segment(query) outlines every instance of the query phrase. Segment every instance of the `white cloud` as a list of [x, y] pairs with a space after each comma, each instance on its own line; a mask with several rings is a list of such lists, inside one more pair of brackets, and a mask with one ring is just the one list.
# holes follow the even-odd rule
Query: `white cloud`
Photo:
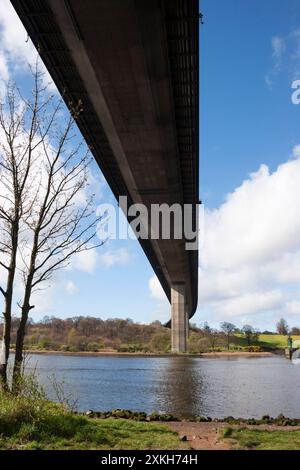
[[266, 314], [272, 312], [281, 316], [295, 312], [297, 303], [300, 299], [295, 288], [299, 286], [300, 278], [300, 158], [297, 158], [300, 146], [295, 146], [293, 152], [294, 159], [280, 165], [272, 174], [264, 164], [228, 196], [225, 202], [218, 209], [211, 211], [207, 210], [202, 235], [204, 239], [200, 256], [199, 285], [199, 308], [211, 312], [212, 318], [219, 319], [225, 317], [239, 318], [250, 315], [260, 315], [262, 323]]
[[296, 315], [300, 316], [300, 301], [298, 301], [294, 300], [296, 301], [291, 301], [287, 303], [286, 308], [287, 312], [292, 315]]
[[273, 57], [277, 64], [279, 65], [280, 62], [286, 49], [285, 39], [281, 37], [277, 36], [273, 36], [271, 40], [273, 53]]
[[158, 279], [154, 274], [150, 279], [148, 283], [151, 297], [161, 301], [166, 299], [166, 294], [165, 294], [161, 285]]
[[211, 306], [213, 315], [216, 319], [218, 318], [222, 320], [230, 318], [234, 318], [246, 315], [254, 315], [267, 312], [271, 310], [277, 310], [282, 308], [284, 299], [283, 293], [279, 290], [273, 289], [275, 290], [261, 292], [259, 291], [248, 293], [241, 293], [235, 297], [225, 299], [221, 301], [213, 302]]
[[286, 249], [295, 250], [299, 247], [300, 223], [299, 211], [300, 207], [300, 187], [298, 178], [300, 177], [300, 159], [296, 159], [279, 166], [277, 170], [271, 175], [267, 166], [262, 165], [258, 171], [250, 175], [249, 179], [245, 180], [241, 186], [227, 196], [226, 202], [218, 209], [213, 211], [207, 211], [205, 220], [204, 249], [201, 256], [201, 266], [209, 268], [225, 269], [240, 266], [244, 264], [253, 265], [273, 258], [275, 254], [284, 253]]
[[74, 282], [70, 280], [68, 281], [67, 281], [65, 285], [65, 289], [67, 293], [72, 295], [73, 294], [77, 291], [77, 288]]
[[162, 323], [167, 322], [170, 318], [170, 304], [156, 275], [153, 275], [149, 280], [148, 285], [150, 292], [150, 296], [157, 301], [153, 311], [151, 312], [150, 316], [149, 321], [153, 321], [158, 320]]
[[85, 251], [75, 254], [71, 261], [71, 263], [69, 269], [73, 269], [89, 273], [93, 273], [95, 270], [97, 266], [98, 260], [98, 253], [95, 248], [94, 250]]
[[0, 19], [0, 29], [1, 49], [6, 60], [7, 68], [12, 67], [16, 68], [21, 67], [28, 63], [32, 63], [36, 57], [36, 51], [32, 43], [28, 38], [27, 33], [16, 13], [9, 0], [1, 0]]
[[[266, 165], [261, 165], [257, 172], [251, 174], [242, 184], [226, 197], [225, 202], [216, 210], [205, 210], [204, 226], [199, 229], [202, 240], [202, 248], [200, 252], [199, 285], [199, 301], [198, 312], [194, 319], [198, 322], [205, 320], [217, 323], [227, 318], [241, 326], [246, 321], [262, 327], [269, 321], [274, 325], [280, 316], [292, 317], [291, 321], [300, 324], [300, 183], [300, 145], [293, 148], [293, 158], [282, 164], [272, 173]], [[164, 311], [169, 312], [168, 302], [157, 278], [153, 276], [149, 281], [149, 289], [151, 297], [157, 300], [159, 305], [165, 298]]]
[[271, 88], [276, 77], [279, 73], [281, 71], [284, 54], [286, 51], [286, 42], [284, 38], [279, 36], [275, 36], [271, 38], [272, 56], [272, 60], [273, 62], [272, 67], [268, 74], [265, 77], [265, 81], [267, 86]]
[[300, 28], [296, 28], [284, 36], [275, 36], [271, 38], [272, 60], [272, 66], [265, 77], [265, 81], [268, 87], [271, 88], [281, 73], [286, 73], [291, 83], [299, 78], [300, 64]]
[[0, 50], [0, 79], [5, 81], [8, 80], [9, 76], [9, 73], [5, 57], [2, 50], [1, 52]]
[[292, 153], [292, 157], [295, 158], [300, 158], [300, 145], [297, 145], [293, 147]]
[[[9, 0], [1, 0], [0, 17], [0, 80], [7, 80], [11, 74], [16, 74], [26, 72], [28, 71], [28, 65], [34, 64], [38, 55], [38, 54], [22, 23], [11, 4]], [[45, 74], [44, 80], [49, 84], [52, 91], [57, 90], [50, 76], [45, 67], [43, 67]]]
[[130, 260], [131, 256], [128, 250], [124, 248], [122, 248], [115, 250], [116, 251], [109, 250], [99, 255], [99, 264], [103, 266], [108, 268], [113, 266], [116, 265], [123, 264], [127, 264]]

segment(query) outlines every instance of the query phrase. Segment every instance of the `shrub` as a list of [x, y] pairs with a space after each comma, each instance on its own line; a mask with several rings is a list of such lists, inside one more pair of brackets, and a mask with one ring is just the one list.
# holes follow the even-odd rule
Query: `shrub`
[[250, 346], [246, 349], [250, 352], [261, 352], [262, 350], [263, 349], [259, 346], [257, 345], [253, 345], [251, 346]]
[[223, 429], [222, 432], [223, 437], [226, 438], [230, 437], [232, 435], [233, 429], [229, 427], [227, 427]]
[[37, 347], [40, 349], [50, 349], [51, 347], [51, 340], [47, 338], [41, 338], [38, 343]]

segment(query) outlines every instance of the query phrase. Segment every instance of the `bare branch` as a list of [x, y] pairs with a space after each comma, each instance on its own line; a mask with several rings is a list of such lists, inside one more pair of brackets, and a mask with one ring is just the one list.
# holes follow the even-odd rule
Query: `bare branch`
[[0, 285], [0, 292], [4, 295], [2, 296], [6, 297], [6, 292]]

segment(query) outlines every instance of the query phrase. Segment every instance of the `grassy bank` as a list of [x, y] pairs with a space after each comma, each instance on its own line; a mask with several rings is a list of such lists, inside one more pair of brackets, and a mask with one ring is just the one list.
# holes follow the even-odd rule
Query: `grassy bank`
[[20, 381], [18, 395], [0, 389], [0, 449], [151, 449], [182, 449], [187, 448], [187, 444], [181, 441], [176, 433], [171, 430], [164, 424], [146, 421], [146, 413], [130, 413], [130, 419], [120, 419], [128, 415], [120, 415], [119, 410], [104, 416], [93, 415], [93, 419], [84, 415], [78, 414], [72, 410], [73, 400], [65, 395], [61, 384], [56, 383], [60, 396], [60, 404], [49, 401], [44, 391], [38, 384], [35, 376], [27, 376]]
[[220, 432], [221, 439], [227, 439], [232, 448], [242, 450], [300, 450], [300, 430], [266, 430], [242, 428], [240, 429], [226, 428], [219, 431]]
[[[170, 415], [159, 415], [154, 413], [148, 416], [144, 413], [121, 410], [116, 410], [112, 412], [92, 413], [90, 417], [78, 414], [69, 410], [65, 404], [56, 404], [47, 400], [43, 392], [33, 383], [25, 386], [19, 396], [8, 393], [0, 392], [0, 450], [32, 450], [36, 449], [45, 450], [83, 450], [87, 449], [130, 450], [142, 449], [146, 450], [157, 449], [165, 450], [218, 448], [220, 443], [225, 442], [228, 449], [300, 449], [300, 432], [299, 428], [300, 420], [292, 420], [282, 416], [275, 419], [266, 416], [260, 420], [237, 420], [227, 417], [225, 425], [224, 420], [213, 420], [209, 418], [200, 417], [192, 421], [178, 421]], [[160, 418], [171, 423], [157, 422]], [[250, 424], [254, 427], [250, 429], [245, 427]], [[277, 429], [278, 425], [287, 427]], [[298, 426], [294, 431], [291, 426]], [[181, 438], [184, 434], [185, 440]]]
[[[270, 347], [276, 349], [283, 349], [287, 347], [287, 336], [283, 335], [276, 334], [272, 335], [268, 334], [264, 335], [265, 334], [261, 334], [260, 336], [259, 334], [259, 341], [262, 346], [262, 347], [266, 348]], [[293, 341], [294, 340], [299, 340], [300, 336], [292, 336]]]
[[80, 416], [70, 415], [57, 415], [49, 414], [38, 423], [24, 422], [18, 427], [5, 432], [0, 428], [1, 433], [0, 442], [0, 449], [24, 449], [59, 450], [116, 449], [128, 450], [145, 449], [161, 449], [165, 450], [176, 449], [186, 449], [190, 447], [185, 443], [181, 442], [177, 434], [173, 432], [164, 425], [153, 423], [137, 422], [120, 419], [94, 420], [92, 421]]
[[78, 415], [69, 411], [62, 405], [55, 404], [48, 401], [41, 395], [37, 398], [36, 393], [31, 395], [23, 394], [17, 397], [9, 394], [0, 393], [0, 449], [112, 449], [183, 449], [188, 448], [187, 444], [180, 441], [178, 435], [162, 424], [111, 418], [105, 419], [90, 419], [84, 416]]
[[142, 449], [149, 450], [154, 449], [171, 450], [195, 448], [210, 448], [214, 445], [218, 446], [218, 440], [226, 442], [226, 448], [257, 449], [300, 449], [300, 419], [291, 419], [280, 415], [276, 418], [265, 416], [260, 419], [235, 419], [231, 417], [219, 420], [208, 417], [195, 417], [190, 420], [180, 420], [171, 415], [154, 413], [150, 414], [125, 410], [115, 410], [107, 412], [89, 412], [89, 417], [72, 411], [72, 401], [60, 390], [60, 403], [55, 403], [48, 400], [44, 392], [37, 383], [35, 377], [26, 377], [20, 384], [20, 393], [16, 395], [9, 392], [0, 391], [0, 450], [17, 449], [45, 449], [49, 450], [102, 449], [131, 450]]

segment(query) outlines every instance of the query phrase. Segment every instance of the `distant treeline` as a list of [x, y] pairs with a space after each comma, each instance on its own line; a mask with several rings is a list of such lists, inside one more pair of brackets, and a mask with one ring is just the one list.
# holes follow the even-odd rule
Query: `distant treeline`
[[[76, 352], [81, 351], [95, 352], [109, 350], [121, 352], [169, 352], [171, 348], [170, 337], [170, 330], [166, 328], [158, 321], [152, 323], [148, 325], [136, 323], [129, 319], [111, 319], [103, 320], [99, 318], [79, 316], [65, 319], [54, 317], [45, 317], [40, 321], [34, 322], [31, 318], [28, 322], [25, 340], [25, 345], [27, 349], [47, 350]], [[259, 332], [247, 324], [241, 329], [236, 328], [233, 324], [224, 322], [220, 326], [220, 330], [213, 329], [206, 322], [200, 327], [191, 324], [188, 347], [190, 352], [195, 353], [228, 349], [233, 350], [260, 350], [264, 347], [259, 342]], [[14, 347], [19, 319], [13, 316], [12, 323], [12, 347]], [[262, 332], [266, 334], [272, 332]]]
[[[31, 318], [28, 322], [25, 339], [25, 345], [27, 349], [34, 349], [77, 352], [78, 351], [93, 351], [95, 352], [103, 350], [132, 351], [154, 350], [167, 351], [170, 346], [170, 330], [166, 329], [158, 322], [147, 325], [135, 323], [130, 319], [113, 319], [103, 320], [99, 318], [79, 316], [65, 319], [61, 319], [56, 317], [45, 317], [40, 321], [34, 322]], [[12, 320], [12, 347], [14, 346], [19, 319], [15, 317]]]

